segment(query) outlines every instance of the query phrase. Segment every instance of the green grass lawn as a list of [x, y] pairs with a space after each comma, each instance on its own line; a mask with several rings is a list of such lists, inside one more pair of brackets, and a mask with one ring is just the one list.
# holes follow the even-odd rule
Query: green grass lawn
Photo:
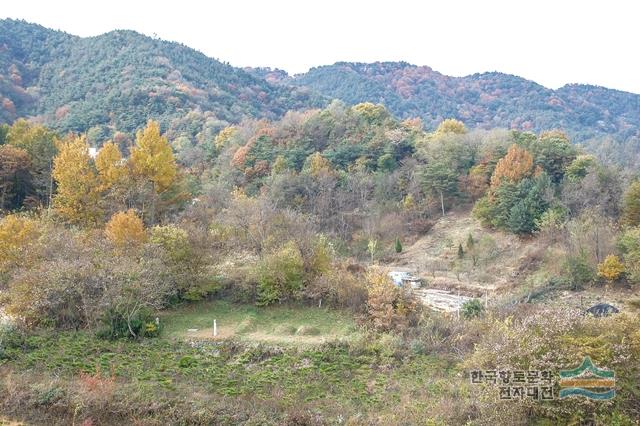
[[350, 313], [331, 309], [299, 306], [279, 306], [263, 307], [234, 304], [223, 300], [185, 306], [165, 313], [161, 318], [164, 336], [169, 339], [188, 340], [212, 339], [213, 320], [216, 319], [220, 339], [231, 338], [244, 341], [268, 342], [286, 345], [314, 344], [337, 340], [350, 340], [360, 334], [354, 319]]

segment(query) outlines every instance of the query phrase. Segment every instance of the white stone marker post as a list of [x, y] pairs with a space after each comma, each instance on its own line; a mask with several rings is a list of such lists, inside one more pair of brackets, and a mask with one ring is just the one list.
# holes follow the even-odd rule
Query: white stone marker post
[[214, 319], [213, 324], [213, 336], [216, 337], [217, 335], [217, 321], [218, 320]]

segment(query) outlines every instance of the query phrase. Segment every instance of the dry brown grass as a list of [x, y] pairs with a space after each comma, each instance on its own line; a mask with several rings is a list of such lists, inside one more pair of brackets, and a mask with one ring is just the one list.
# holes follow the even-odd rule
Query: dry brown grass
[[[391, 269], [410, 270], [427, 282], [429, 288], [452, 289], [460, 290], [464, 294], [479, 296], [488, 292], [498, 294], [512, 288], [514, 284], [520, 282], [531, 268], [535, 268], [545, 244], [535, 239], [524, 240], [514, 235], [483, 227], [478, 220], [472, 217], [470, 212], [450, 212], [444, 218], [440, 218], [426, 235], [407, 247], [386, 266]], [[473, 236], [477, 247], [480, 240], [484, 238], [492, 240], [495, 244], [493, 250], [481, 252], [476, 266], [467, 255], [457, 274], [452, 264], [458, 260], [458, 247], [461, 243], [465, 249], [469, 233]]]

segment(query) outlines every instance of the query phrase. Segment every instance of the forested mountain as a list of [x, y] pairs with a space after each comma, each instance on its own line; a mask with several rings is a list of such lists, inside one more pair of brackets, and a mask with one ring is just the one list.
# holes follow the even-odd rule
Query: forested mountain
[[564, 129], [575, 142], [591, 141], [590, 146], [598, 146], [602, 137], [608, 137], [631, 147], [640, 137], [640, 95], [593, 86], [571, 84], [555, 91], [519, 77], [498, 73], [476, 74], [464, 77], [448, 77], [426, 66], [415, 66], [404, 62], [364, 63], [342, 63], [314, 68], [304, 74], [289, 76], [284, 70], [265, 68], [236, 68], [208, 57], [186, 46], [144, 36], [132, 31], [115, 31], [95, 37], [83, 38], [17, 20], [1, 20], [0, 25], [0, 122], [10, 123], [19, 117], [34, 117], [56, 130], [88, 132], [89, 142], [100, 142], [112, 137], [118, 131], [130, 134], [144, 125], [149, 118], [157, 119], [172, 137], [187, 136], [194, 141], [210, 140], [226, 125], [240, 122], [245, 118], [279, 119], [289, 110], [325, 107], [331, 99], [340, 99], [350, 105], [365, 102], [381, 103], [399, 119], [421, 117], [426, 129], [434, 129], [444, 118], [457, 118], [470, 127], [490, 128], [501, 127], [522, 130], [542, 131], [557, 128]]
[[[561, 128], [571, 134], [575, 140], [581, 141], [606, 134], [622, 139], [638, 136], [640, 127], [640, 95], [590, 85], [568, 85], [556, 90], [551, 90], [531, 81], [515, 76], [495, 72], [459, 77], [446, 76], [426, 66], [417, 66], [402, 62], [354, 63], [339, 62], [333, 65], [317, 67], [304, 74], [296, 75], [291, 84], [308, 87], [328, 97], [340, 99], [350, 104], [368, 101], [382, 103], [399, 118], [421, 117], [427, 127], [432, 128], [445, 118], [452, 117], [464, 121], [468, 126], [487, 128], [501, 127], [539, 131], [555, 128]], [[276, 76], [262, 71], [262, 75]], [[281, 82], [288, 83], [287, 79], [280, 78]]]
[[194, 135], [203, 130], [217, 131], [229, 122], [237, 122], [246, 117], [275, 118], [282, 116], [287, 110], [320, 105], [305, 89], [272, 85], [242, 70], [220, 62], [183, 45], [147, 37], [132, 31], [114, 31], [96, 37], [82, 38], [21, 21], [1, 20], [0, 29], [0, 122], [10, 122], [21, 116], [37, 116], [50, 126], [63, 131], [84, 131], [94, 128], [91, 136], [102, 140], [115, 130], [130, 132], [144, 125], [151, 116], [165, 125]]

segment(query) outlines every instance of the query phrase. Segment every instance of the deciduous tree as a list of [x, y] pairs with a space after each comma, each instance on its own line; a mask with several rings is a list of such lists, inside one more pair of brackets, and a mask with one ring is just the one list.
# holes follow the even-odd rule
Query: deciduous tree
[[32, 189], [30, 168], [31, 164], [28, 154], [23, 150], [10, 145], [0, 145], [0, 210], [6, 209], [10, 210], [19, 208]]
[[57, 190], [53, 201], [56, 212], [68, 222], [86, 226], [95, 225], [101, 221], [102, 213], [99, 206], [100, 196], [100, 186], [93, 162], [89, 153], [89, 147], [84, 137], [74, 137], [69, 140], [64, 141], [59, 144], [59, 154], [54, 158], [53, 175], [57, 185]]
[[623, 203], [623, 222], [629, 226], [640, 226], [640, 180], [635, 180], [628, 188], [624, 196]]
[[133, 209], [123, 212], [119, 212], [113, 215], [105, 227], [105, 235], [109, 241], [119, 248], [134, 247], [139, 245], [146, 241], [147, 237], [145, 231], [143, 222]]
[[6, 136], [6, 142], [9, 144], [26, 151], [31, 162], [32, 179], [35, 193], [41, 203], [48, 204], [53, 191], [51, 177], [53, 166], [53, 158], [56, 154], [57, 150], [55, 145], [56, 133], [41, 125], [32, 124], [23, 119], [18, 119], [9, 129]]
[[138, 131], [136, 138], [136, 146], [132, 149], [130, 161], [132, 166], [132, 170], [139, 180], [150, 183], [151, 187], [149, 196], [151, 197], [150, 218], [151, 223], [155, 222], [156, 207], [158, 195], [168, 190], [176, 180], [177, 172], [177, 168], [174, 156], [170, 145], [166, 137], [160, 134], [160, 124], [152, 120], [148, 123], [147, 127], [143, 130]]
[[450, 118], [442, 121], [436, 130], [437, 135], [438, 134], [452, 133], [457, 134], [464, 134], [468, 132], [463, 122], [452, 118]]
[[533, 167], [533, 157], [528, 151], [515, 144], [513, 144], [509, 149], [506, 155], [501, 159], [497, 163], [491, 179], [491, 189], [494, 190], [499, 187], [503, 181], [507, 181], [515, 183], [519, 182], [523, 178], [531, 175]]

